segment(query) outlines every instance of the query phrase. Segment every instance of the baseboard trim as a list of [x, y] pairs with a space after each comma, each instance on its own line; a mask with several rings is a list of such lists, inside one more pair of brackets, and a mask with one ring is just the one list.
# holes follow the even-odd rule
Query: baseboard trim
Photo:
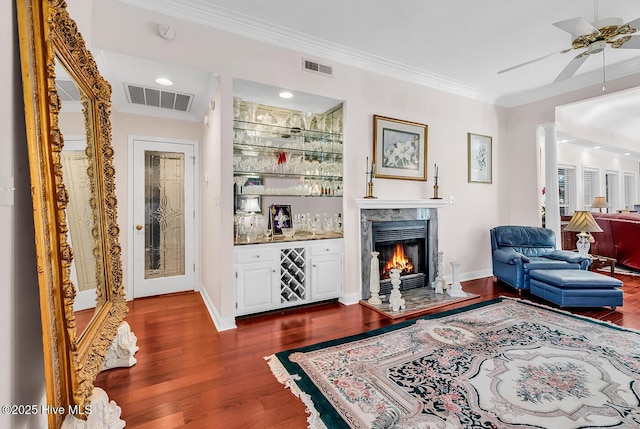
[[361, 293], [357, 292], [359, 293], [341, 294], [343, 295], [339, 298], [339, 302], [345, 305], [351, 305], [358, 304], [361, 298]]
[[236, 328], [235, 317], [227, 318], [222, 318], [217, 311], [215, 306], [204, 288], [200, 283], [198, 292], [200, 293], [202, 297], [209, 314], [216, 328], [219, 332]]

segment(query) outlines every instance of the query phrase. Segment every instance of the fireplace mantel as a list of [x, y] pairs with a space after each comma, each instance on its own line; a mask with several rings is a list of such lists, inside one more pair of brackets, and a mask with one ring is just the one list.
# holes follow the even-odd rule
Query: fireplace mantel
[[404, 200], [364, 198], [356, 198], [355, 201], [357, 206], [361, 209], [393, 209], [416, 208], [440, 208], [449, 204], [446, 201], [441, 199], [437, 200], [431, 199], [426, 199]]

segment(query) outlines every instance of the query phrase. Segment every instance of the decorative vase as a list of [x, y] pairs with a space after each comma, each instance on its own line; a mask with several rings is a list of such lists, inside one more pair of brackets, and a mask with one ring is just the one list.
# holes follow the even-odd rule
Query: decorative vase
[[378, 258], [379, 252], [375, 251], [370, 252], [372, 256], [371, 260], [370, 273], [370, 288], [371, 296], [368, 300], [368, 304], [378, 305], [382, 303], [382, 301], [379, 296], [380, 287], [380, 283], [379, 260]]
[[401, 270], [396, 268], [390, 270], [390, 276], [392, 285], [392, 289], [389, 300], [390, 309], [393, 311], [398, 311], [405, 308], [405, 301], [402, 297], [399, 288], [401, 282], [400, 277]]

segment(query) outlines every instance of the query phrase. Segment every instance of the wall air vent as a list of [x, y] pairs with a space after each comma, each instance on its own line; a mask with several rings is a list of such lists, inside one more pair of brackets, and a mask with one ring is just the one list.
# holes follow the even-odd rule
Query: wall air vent
[[311, 71], [317, 73], [323, 74], [329, 76], [333, 76], [333, 71], [331, 66], [321, 64], [317, 62], [307, 59], [303, 59], [303, 66], [304, 70]]
[[185, 112], [189, 112], [194, 96], [191, 94], [186, 94], [152, 88], [144, 87], [137, 85], [129, 84], [125, 84], [125, 89], [129, 103], [173, 110]]

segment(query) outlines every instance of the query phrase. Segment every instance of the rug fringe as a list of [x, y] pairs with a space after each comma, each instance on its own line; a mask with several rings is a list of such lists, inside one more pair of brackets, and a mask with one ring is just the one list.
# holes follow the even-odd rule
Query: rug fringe
[[319, 414], [314, 405], [311, 396], [301, 391], [295, 381], [301, 379], [299, 375], [295, 374], [289, 374], [278, 358], [274, 355], [265, 356], [264, 358], [267, 362], [271, 371], [277, 380], [292, 392], [296, 397], [300, 398], [306, 407], [306, 411], [309, 415], [307, 419], [309, 429], [328, 429], [322, 421]]

